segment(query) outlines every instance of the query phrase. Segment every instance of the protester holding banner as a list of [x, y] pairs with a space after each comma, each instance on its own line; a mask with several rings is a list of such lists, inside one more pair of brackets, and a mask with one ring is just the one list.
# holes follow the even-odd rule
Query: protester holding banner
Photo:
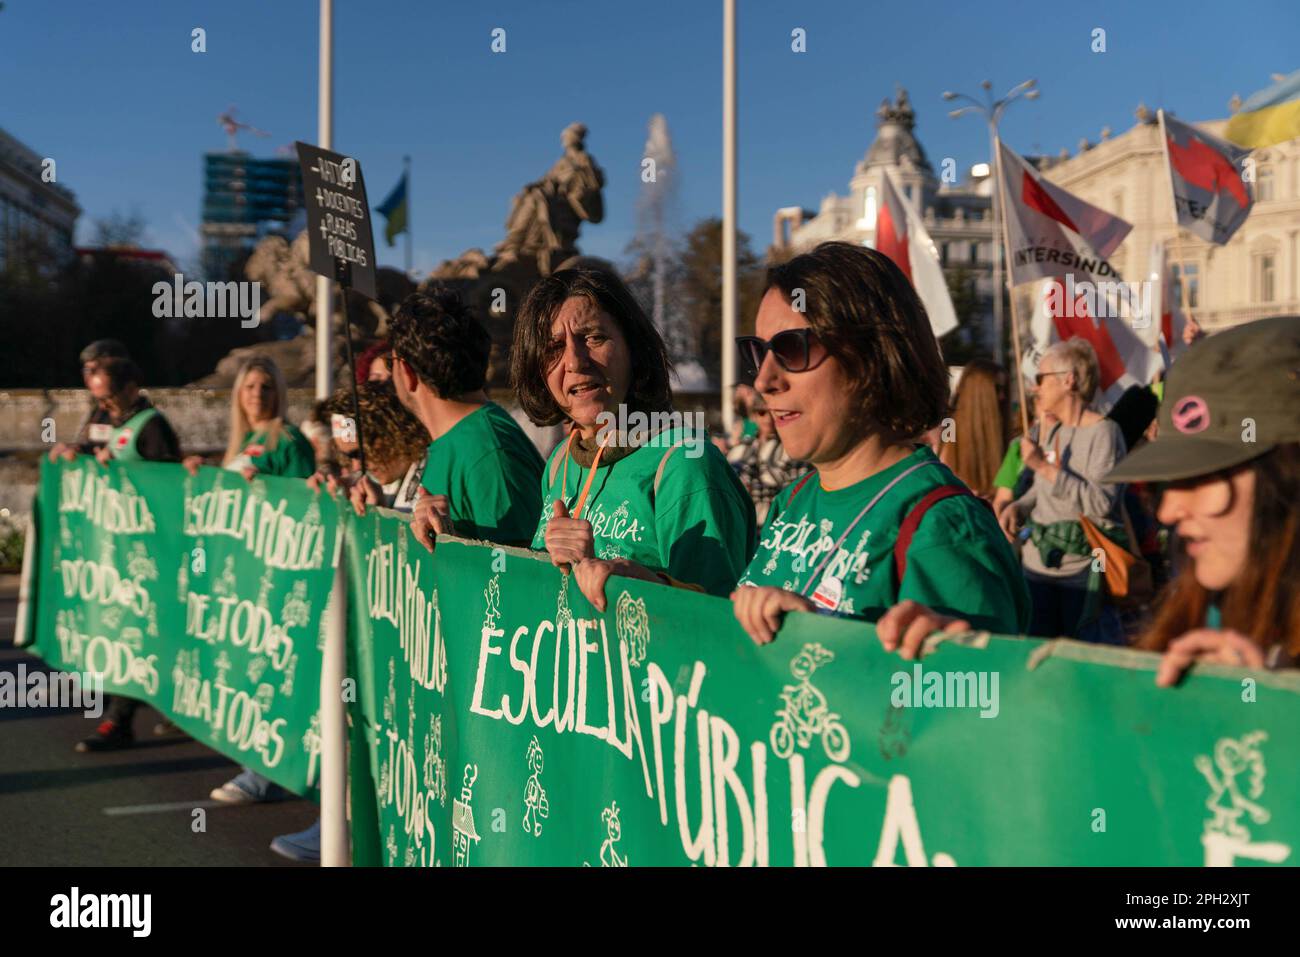
[[[100, 424], [108, 430], [102, 442], [94, 441], [95, 457], [102, 466], [114, 461], [128, 463], [143, 461], [177, 462], [180, 458], [179, 442], [173, 429], [166, 419], [140, 391], [140, 372], [130, 358], [102, 356], [94, 361], [94, 368], [86, 375], [87, 385], [103, 413]], [[79, 742], [74, 749], [81, 752], [117, 750], [134, 742], [132, 723], [140, 702], [119, 695], [113, 697], [104, 717], [93, 734]], [[164, 720], [154, 731], [160, 734], [171, 732], [173, 726]]]
[[1007, 419], [1007, 379], [1005, 371], [994, 362], [978, 358], [972, 360], [964, 367], [953, 397], [953, 434], [950, 441], [941, 441], [940, 458], [976, 495], [989, 501], [994, 495], [994, 481], [1007, 440], [1005, 428]]
[[106, 381], [101, 378], [92, 378], [104, 360], [112, 358], [130, 358], [125, 346], [116, 340], [104, 339], [95, 341], [82, 350], [80, 357], [83, 382], [93, 402], [92, 408], [72, 443], [58, 442], [52, 447], [49, 456], [51, 462], [61, 458], [71, 462], [76, 454], [93, 454], [106, 440], [111, 427], [108, 423], [108, 414], [104, 408]]
[[393, 376], [399, 401], [419, 419], [431, 439], [422, 478], [424, 493], [416, 503], [412, 530], [418, 540], [432, 549], [430, 531], [510, 545], [526, 545], [541, 504], [536, 490], [543, 462], [535, 447], [509, 413], [488, 399], [485, 386], [492, 342], [489, 334], [457, 292], [439, 287], [428, 294], [413, 294], [405, 299], [392, 319], [389, 338], [393, 351]]
[[[363, 427], [358, 433], [351, 387], [338, 389], [324, 404], [324, 412], [331, 422], [333, 446], [346, 462], [354, 480], [349, 483], [348, 496], [359, 515], [368, 504], [410, 512], [419, 499], [429, 437], [423, 425], [398, 399], [391, 380], [365, 382], [357, 387], [356, 401]], [[366, 473], [359, 472], [361, 462], [358, 434], [364, 444]], [[323, 476], [318, 473], [308, 480], [316, 488]]]
[[[278, 365], [267, 356], [252, 356], [240, 367], [231, 390], [231, 428], [223, 463], [225, 469], [239, 472], [250, 481], [257, 474], [305, 479], [315, 473], [315, 453], [310, 443], [300, 430], [285, 420], [288, 406], [286, 382]], [[239, 804], [279, 800], [289, 796], [289, 791], [245, 767], [239, 775], [211, 792], [210, 797], [220, 802]], [[202, 464], [202, 456], [192, 455], [184, 459], [185, 468], [195, 475]]]
[[605, 609], [605, 581], [613, 575], [686, 585], [720, 596], [730, 592], [753, 551], [756, 523], [753, 506], [735, 474], [700, 424], [691, 425], [688, 417], [672, 411], [669, 361], [660, 333], [618, 276], [607, 270], [582, 268], [558, 271], [535, 285], [519, 310], [511, 359], [511, 383], [529, 420], [540, 426], [568, 423], [570, 436], [553, 451], [541, 481], [544, 502], [531, 547], [547, 551], [555, 565], [573, 570], [580, 589], [598, 610]]
[[1186, 557], [1180, 574], [1170, 585], [1140, 646], [1165, 651], [1156, 682], [1171, 686], [1194, 661], [1258, 668], [1294, 663], [1300, 650], [1300, 462], [1300, 317], [1277, 317], [1230, 328], [1192, 346], [1171, 369], [1160, 413], [1160, 438], [1136, 450], [1105, 477], [1108, 482], [1155, 481], [1166, 483], [1158, 513], [1161, 522], [1176, 527]]
[[738, 337], [742, 358], [774, 415], [777, 431], [791, 456], [811, 463], [816, 470], [778, 496], [769, 513], [756, 554], [733, 596], [736, 618], [758, 644], [772, 640], [785, 612], [822, 610], [874, 621], [897, 602], [958, 614], [979, 627], [1006, 633], [1020, 633], [1029, 623], [1029, 598], [1014, 556], [991, 514], [929, 449], [914, 443], [945, 416], [948, 402], [948, 374], [925, 312], [908, 280], [883, 253], [833, 241], [771, 269], [756, 321], [757, 336]]
[[1008, 536], [1015, 537], [1027, 523], [1029, 531], [1021, 554], [1035, 609], [1030, 634], [1043, 637], [1067, 636], [1103, 643], [1119, 643], [1122, 639], [1116, 610], [1106, 601], [1102, 572], [1095, 567], [1093, 549], [1080, 518], [1085, 517], [1113, 541], [1126, 541], [1121, 487], [1105, 484], [1104, 477], [1124, 455], [1125, 448], [1120, 426], [1088, 408], [1097, 391], [1099, 372], [1095, 351], [1085, 339], [1073, 338], [1050, 346], [1039, 363], [1035, 396], [1039, 411], [1057, 420], [1053, 427], [1040, 431], [1042, 444], [1032, 438], [1021, 439], [1021, 452], [1025, 465], [1035, 473], [1032, 486], [1002, 512], [999, 521]]
[[[224, 468], [239, 472], [250, 480], [256, 474], [305, 478], [315, 473], [315, 454], [311, 444], [299, 429], [285, 420], [288, 404], [286, 382], [277, 364], [267, 356], [253, 356], [246, 360], [237, 373], [231, 392], [231, 424], [227, 447], [222, 464]], [[201, 455], [187, 456], [183, 463], [192, 474], [203, 464]]]

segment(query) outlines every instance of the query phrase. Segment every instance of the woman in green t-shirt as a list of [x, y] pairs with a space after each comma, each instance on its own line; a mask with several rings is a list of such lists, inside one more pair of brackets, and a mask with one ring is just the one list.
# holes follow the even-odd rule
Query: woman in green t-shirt
[[[315, 473], [315, 453], [310, 443], [300, 431], [284, 419], [287, 409], [287, 388], [282, 374], [275, 362], [268, 357], [252, 356], [240, 367], [231, 390], [231, 430], [223, 462], [223, 468], [239, 472], [250, 482], [256, 474], [306, 478]], [[212, 799], [229, 805], [281, 800], [290, 796], [290, 792], [245, 767], [237, 776], [211, 792]], [[195, 475], [203, 459], [199, 456], [188, 456], [182, 464]]]
[[710, 442], [700, 416], [672, 411], [667, 351], [655, 326], [617, 275], [600, 269], [561, 270], [535, 285], [520, 309], [511, 358], [511, 381], [524, 412], [539, 427], [567, 423], [570, 435], [553, 452], [542, 475], [542, 507], [532, 545], [566, 571], [572, 567], [578, 587], [599, 611], [605, 609], [605, 583], [611, 575], [678, 584], [720, 596], [729, 593], [753, 552], [756, 522], [753, 505], [720, 451]]
[[[253, 356], [245, 361], [238, 372], [231, 390], [231, 423], [227, 446], [222, 463], [224, 468], [239, 472], [250, 481], [255, 474], [303, 478], [311, 476], [316, 470], [314, 448], [302, 432], [284, 419], [287, 409], [287, 389], [283, 375], [273, 360], [263, 356]], [[202, 456], [193, 455], [186, 458], [183, 464], [193, 475], [202, 463]]]
[[738, 337], [741, 357], [771, 412], [786, 452], [816, 469], [780, 494], [769, 511], [756, 554], [732, 596], [738, 621], [758, 644], [772, 640], [786, 611], [821, 611], [878, 621], [887, 611], [911, 621], [933, 609], [997, 632], [1016, 633], [1029, 623], [1029, 601], [1019, 565], [991, 513], [918, 438], [941, 422], [948, 409], [948, 374], [923, 306], [905, 275], [882, 253], [846, 243], [828, 243], [771, 269], [756, 320], [756, 336]]

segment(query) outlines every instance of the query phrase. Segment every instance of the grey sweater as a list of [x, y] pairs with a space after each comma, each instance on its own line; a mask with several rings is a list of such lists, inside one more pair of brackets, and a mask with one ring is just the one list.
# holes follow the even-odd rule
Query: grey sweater
[[[1103, 484], [1101, 480], [1125, 455], [1126, 449], [1121, 429], [1113, 420], [1104, 418], [1090, 426], [1075, 427], [1060, 425], [1042, 445], [1050, 461], [1054, 450], [1058, 456], [1055, 461], [1060, 467], [1056, 480], [1051, 482], [1036, 473], [1032, 487], [1013, 504], [1030, 523], [1043, 525], [1066, 520], [1076, 521], [1081, 513], [1094, 522], [1122, 525], [1122, 485]], [[1086, 579], [1092, 559], [1085, 555], [1066, 555], [1058, 568], [1047, 568], [1032, 541], [1026, 541], [1022, 553], [1023, 564], [1027, 575], [1058, 579]]]

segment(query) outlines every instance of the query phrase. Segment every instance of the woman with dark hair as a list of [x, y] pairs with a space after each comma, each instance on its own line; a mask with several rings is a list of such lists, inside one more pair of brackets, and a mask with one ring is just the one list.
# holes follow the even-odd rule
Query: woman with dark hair
[[773, 639], [785, 612], [822, 610], [874, 621], [898, 603], [909, 619], [930, 608], [953, 611], [978, 627], [1005, 633], [1020, 632], [1029, 622], [1029, 600], [1017, 562], [989, 510], [917, 439], [940, 422], [947, 411], [948, 375], [925, 311], [909, 281], [887, 257], [870, 249], [833, 241], [771, 269], [756, 321], [756, 336], [738, 337], [742, 357], [774, 417], [777, 432], [791, 457], [811, 463], [815, 471], [786, 489], [771, 506], [755, 557], [732, 596], [738, 621], [760, 645]]
[[999, 469], [1007, 438], [1005, 432], [1007, 395], [1006, 372], [990, 360], [975, 358], [964, 367], [953, 397], [953, 432], [952, 441], [942, 443], [939, 458], [979, 497], [990, 501], [995, 492], [994, 481]]
[[[329, 424], [332, 447], [347, 467], [343, 469], [349, 498], [357, 514], [364, 514], [366, 505], [376, 505], [401, 511], [412, 511], [420, 496], [422, 475], [425, 467], [429, 435], [420, 420], [400, 403], [391, 380], [365, 382], [357, 387], [355, 409], [351, 387], [342, 387], [322, 403], [322, 411]], [[307, 481], [316, 489], [324, 479], [332, 491], [339, 485], [319, 471]], [[364, 443], [366, 473], [361, 473], [360, 443]], [[359, 410], [362, 428], [357, 429], [356, 414]]]
[[679, 584], [720, 596], [730, 592], [753, 551], [756, 524], [753, 506], [730, 466], [700, 425], [692, 429], [671, 407], [668, 358], [660, 334], [621, 280], [607, 270], [572, 269], [558, 271], [535, 285], [519, 310], [511, 359], [511, 381], [526, 415], [539, 426], [567, 423], [571, 434], [552, 454], [542, 477], [543, 509], [531, 547], [548, 552], [555, 565], [573, 569], [578, 586], [596, 608], [605, 610], [605, 582], [612, 575]]
[[1158, 512], [1160, 521], [1176, 528], [1184, 555], [1182, 571], [1164, 592], [1152, 622], [1138, 646], [1164, 652], [1156, 683], [1171, 686], [1194, 661], [1257, 668], [1293, 663], [1300, 654], [1300, 454], [1300, 317], [1277, 317], [1231, 328], [1194, 344], [1171, 369], [1160, 411], [1159, 438], [1138, 448], [1105, 477], [1110, 482], [1152, 481], [1165, 483]]

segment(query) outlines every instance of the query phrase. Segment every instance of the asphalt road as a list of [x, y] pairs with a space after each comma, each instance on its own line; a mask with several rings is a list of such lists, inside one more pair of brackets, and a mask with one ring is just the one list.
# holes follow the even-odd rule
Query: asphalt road
[[[302, 830], [316, 817], [316, 806], [303, 800], [237, 807], [219, 806], [207, 798], [211, 790], [238, 773], [237, 764], [183, 735], [155, 739], [151, 733], [160, 716], [151, 708], [141, 707], [135, 717], [136, 744], [129, 749], [101, 754], [81, 754], [72, 750], [76, 742], [93, 731], [96, 721], [70, 709], [0, 707], [0, 865], [107, 866], [297, 866], [268, 850], [275, 835]], [[47, 670], [39, 659], [13, 646], [17, 583], [7, 575], [0, 583], [0, 671], [16, 672], [21, 662], [30, 674], [35, 669]], [[203, 808], [206, 830], [196, 832], [195, 808]]]

